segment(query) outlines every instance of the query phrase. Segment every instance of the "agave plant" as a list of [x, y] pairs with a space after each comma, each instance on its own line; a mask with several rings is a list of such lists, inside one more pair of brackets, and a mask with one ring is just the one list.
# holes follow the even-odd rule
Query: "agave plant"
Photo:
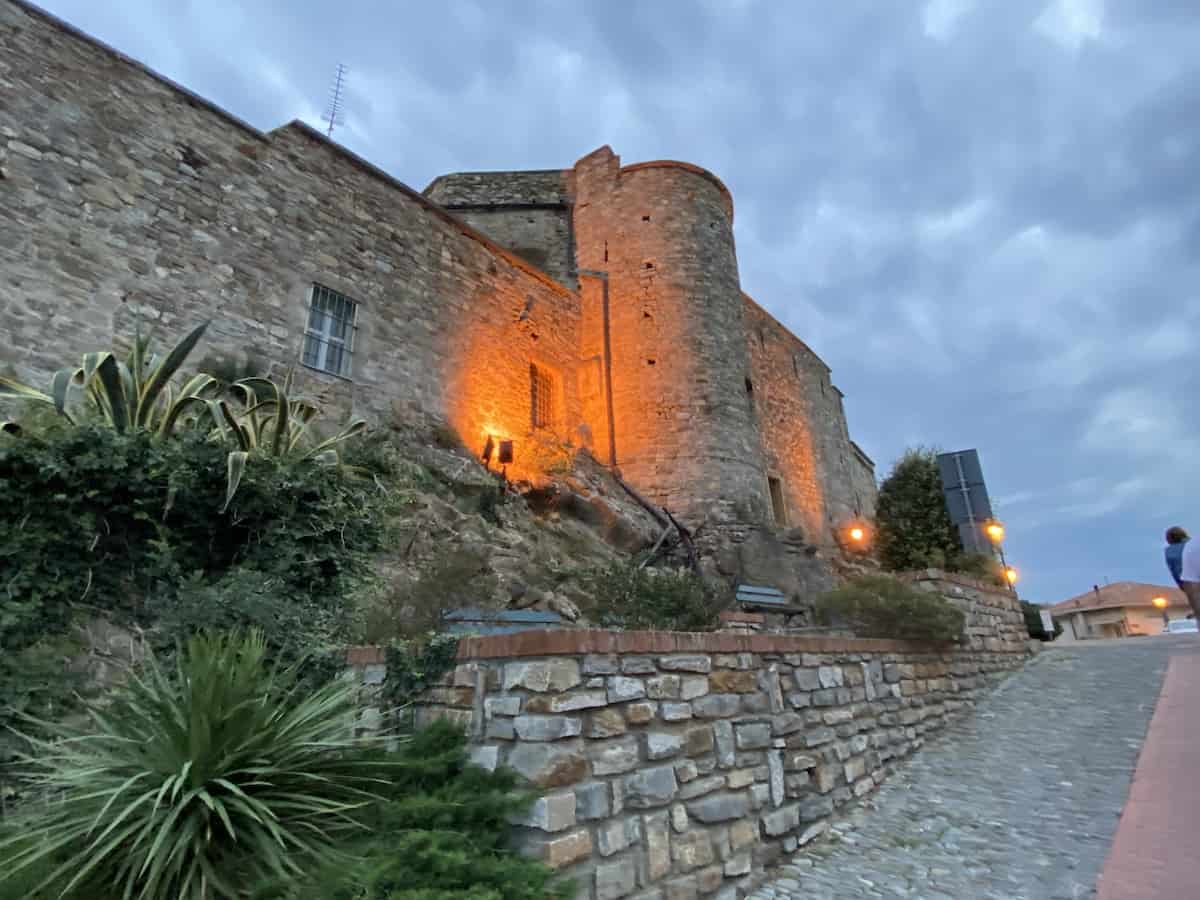
[[356, 420], [332, 436], [322, 439], [314, 436], [311, 426], [321, 409], [310, 399], [291, 396], [294, 376], [289, 372], [282, 385], [265, 378], [254, 377], [238, 380], [229, 388], [239, 404], [236, 408], [224, 400], [210, 403], [218, 434], [224, 442], [236, 447], [228, 456], [227, 495], [223, 512], [233, 500], [251, 453], [302, 460], [307, 459], [333, 465], [339, 462], [338, 445], [350, 438], [363, 433], [367, 426], [364, 420]]
[[385, 791], [388, 773], [397, 765], [366, 739], [353, 737], [354, 707], [350, 684], [337, 680], [311, 693], [298, 688], [293, 670], [268, 666], [261, 634], [193, 637], [179, 658], [172, 678], [151, 658], [143, 673], [116, 690], [107, 707], [91, 709], [89, 722], [55, 729], [58, 739], [31, 740], [34, 750], [22, 758], [30, 778], [46, 799], [12, 837], [0, 842], [0, 880], [19, 878], [25, 870], [52, 868], [32, 894], [131, 900], [208, 900], [245, 897], [253, 884], [301, 877], [337, 855], [337, 845], [363, 829], [362, 814]]
[[[8, 397], [50, 404], [69, 421], [74, 421], [69, 407], [72, 394], [78, 392], [107, 425], [120, 432], [138, 428], [169, 436], [193, 407], [200, 409], [221, 387], [212, 375], [196, 374], [177, 391], [171, 381], [205, 333], [209, 323], [205, 322], [190, 332], [163, 357], [150, 353], [150, 337], [136, 332], [132, 348], [123, 361], [110, 351], [86, 352], [79, 367], [61, 369], [52, 376], [48, 393], [0, 375], [0, 397]], [[0, 430], [15, 434], [20, 431], [16, 423], [2, 422]]]

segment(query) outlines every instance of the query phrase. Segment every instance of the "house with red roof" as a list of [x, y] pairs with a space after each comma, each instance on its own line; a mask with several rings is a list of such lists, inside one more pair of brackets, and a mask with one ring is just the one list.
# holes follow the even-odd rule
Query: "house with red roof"
[[1165, 630], [1164, 618], [1172, 620], [1191, 617], [1191, 610], [1183, 592], [1175, 587], [1132, 582], [1119, 582], [1102, 586], [1094, 586], [1090, 591], [1048, 607], [1050, 613], [1064, 630], [1059, 640], [1066, 641], [1158, 634]]

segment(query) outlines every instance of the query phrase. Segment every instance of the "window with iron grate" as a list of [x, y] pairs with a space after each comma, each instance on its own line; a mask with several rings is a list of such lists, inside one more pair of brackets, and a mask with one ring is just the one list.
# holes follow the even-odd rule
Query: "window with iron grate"
[[310, 297], [310, 308], [301, 362], [308, 367], [343, 377], [350, 377], [356, 327], [357, 304], [342, 294], [319, 284], [313, 284]]
[[550, 372], [543, 368], [531, 363], [530, 368], [531, 414], [531, 424], [534, 429], [545, 428], [552, 428], [554, 423], [554, 384], [553, 377]]

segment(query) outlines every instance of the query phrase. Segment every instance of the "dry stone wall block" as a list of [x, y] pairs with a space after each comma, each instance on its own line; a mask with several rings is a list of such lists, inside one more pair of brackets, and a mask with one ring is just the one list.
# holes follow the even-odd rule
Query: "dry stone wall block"
[[744, 793], [729, 793], [713, 794], [688, 803], [687, 810], [692, 818], [704, 824], [712, 824], [742, 819], [750, 814], [749, 796]]
[[636, 889], [636, 867], [624, 861], [617, 861], [597, 866], [595, 876], [596, 900], [614, 900], [628, 896]]
[[542, 859], [552, 868], [560, 869], [591, 857], [593, 850], [593, 844], [590, 830], [580, 829], [568, 834], [545, 841], [540, 847]]
[[584, 755], [582, 744], [576, 740], [568, 743], [544, 744], [518, 744], [508, 755], [505, 764], [535, 785], [541, 787], [555, 787], [575, 784], [587, 777], [588, 763]]
[[639, 765], [638, 738], [632, 734], [622, 737], [589, 746], [588, 750], [592, 763], [592, 771], [598, 777], [629, 772]]
[[643, 769], [633, 774], [625, 776], [623, 780], [624, 802], [627, 807], [633, 809], [647, 809], [665, 805], [675, 798], [680, 789], [673, 766], [667, 764]]
[[582, 680], [579, 663], [575, 659], [562, 658], [548, 660], [513, 662], [505, 665], [503, 684], [504, 691], [520, 688], [536, 692], [561, 692], [566, 691], [580, 684]]
[[562, 716], [522, 715], [513, 720], [515, 731], [518, 738], [525, 741], [555, 741], [580, 735], [582, 731], [582, 721], [578, 718]]
[[576, 796], [574, 791], [543, 796], [537, 799], [525, 816], [517, 820], [517, 824], [521, 824], [548, 832], [561, 832], [576, 825]]
[[607, 684], [607, 700], [610, 704], [634, 700], [646, 697], [646, 685], [641, 679], [619, 676], [609, 676]]
[[709, 656], [691, 655], [661, 657], [658, 661], [659, 667], [665, 671], [676, 671], [700, 673], [708, 673], [712, 671], [712, 660]]

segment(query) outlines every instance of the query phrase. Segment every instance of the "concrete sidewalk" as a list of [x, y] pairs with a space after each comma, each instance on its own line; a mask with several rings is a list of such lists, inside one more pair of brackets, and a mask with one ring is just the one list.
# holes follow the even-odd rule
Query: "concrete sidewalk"
[[1172, 654], [1166, 676], [1139, 759], [1128, 798], [1119, 823], [1117, 833], [1099, 881], [1098, 900], [1189, 900], [1200, 897], [1200, 646], [1193, 650]]

